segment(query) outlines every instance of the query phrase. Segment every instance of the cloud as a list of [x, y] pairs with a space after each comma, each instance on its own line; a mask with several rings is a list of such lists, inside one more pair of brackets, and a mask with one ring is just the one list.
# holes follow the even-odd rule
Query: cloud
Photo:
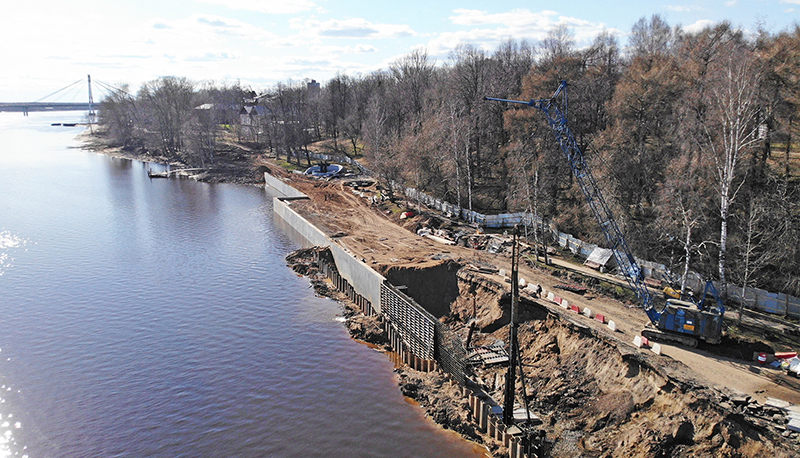
[[688, 33], [697, 33], [715, 24], [717, 22], [710, 20], [705, 19], [703, 20], [699, 20], [689, 25], [682, 27], [683, 30]]
[[484, 11], [471, 9], [456, 9], [449, 18], [454, 25], [473, 26], [473, 29], [442, 33], [430, 40], [426, 47], [430, 55], [444, 57], [460, 43], [469, 43], [488, 51], [495, 49], [502, 42], [510, 38], [532, 40], [536, 41], [541, 40], [557, 25], [563, 24], [573, 31], [578, 46], [589, 43], [603, 30], [616, 34], [621, 33], [617, 30], [605, 28], [604, 24], [562, 15], [552, 10], [546, 10], [535, 12], [525, 9], [518, 9], [501, 13], [488, 13]]
[[233, 39], [240, 39], [251, 42], [272, 43], [278, 42], [282, 39], [273, 33], [257, 26], [231, 18], [202, 14], [195, 14], [188, 17], [172, 21], [161, 20], [155, 23], [162, 26], [153, 29], [143, 41], [150, 41], [161, 46], [171, 46], [176, 45], [194, 47], [200, 42], [209, 43], [227, 41]]
[[212, 26], [213, 27], [229, 28], [233, 28], [237, 27], [237, 25], [226, 23], [225, 21], [218, 19], [214, 19], [214, 20], [203, 17], [197, 19], [198, 23]]
[[318, 37], [337, 38], [357, 38], [361, 39], [366, 38], [374, 39], [387, 38], [400, 38], [418, 35], [407, 25], [401, 25], [373, 23], [362, 18], [348, 18], [350, 19], [321, 21], [314, 19], [310, 19], [302, 21], [297, 19], [291, 21], [291, 27], [295, 29], [300, 29], [302, 35], [313, 35]]
[[359, 44], [355, 46], [313, 46], [309, 49], [316, 54], [323, 54], [327, 55], [334, 54], [360, 54], [376, 52], [377, 50], [373, 45]]
[[292, 14], [304, 11], [310, 10], [316, 6], [314, 3], [308, 0], [198, 0], [199, 2], [226, 6], [231, 9], [236, 9], [252, 11], [271, 14]]
[[[666, 9], [672, 11], [681, 13], [701, 11], [703, 9], [696, 5], [665, 5]], [[732, 1], [735, 3], [735, 0]]]
[[605, 28], [603, 24], [572, 17], [560, 15], [556, 11], [546, 10], [535, 12], [525, 9], [516, 9], [508, 12], [492, 14], [477, 10], [457, 9], [450, 18], [455, 25], [500, 25], [494, 29], [476, 29], [476, 32], [487, 31], [494, 35], [501, 34], [514, 37], [539, 39], [544, 38], [551, 29], [557, 25], [563, 24], [572, 29], [578, 41], [585, 39], [590, 39]]
[[202, 55], [190, 56], [183, 59], [189, 62], [216, 62], [226, 60], [238, 59], [240, 57], [234, 53], [230, 52], [208, 52]]
[[800, 0], [781, 0], [781, 3], [789, 4], [793, 4], [800, 5]]

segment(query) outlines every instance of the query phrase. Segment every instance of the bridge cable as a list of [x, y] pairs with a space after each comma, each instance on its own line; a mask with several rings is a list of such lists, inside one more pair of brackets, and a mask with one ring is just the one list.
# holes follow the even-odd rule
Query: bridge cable
[[58, 90], [39, 99], [32, 103], [38, 103], [47, 98], [59, 93], [76, 85], [77, 84], [81, 83], [85, 80], [81, 79], [80, 79]]

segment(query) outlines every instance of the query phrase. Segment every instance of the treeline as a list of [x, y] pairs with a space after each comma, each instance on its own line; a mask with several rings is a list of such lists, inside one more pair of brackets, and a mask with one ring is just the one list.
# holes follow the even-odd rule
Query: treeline
[[[163, 78], [143, 86], [135, 96], [122, 91], [104, 102], [102, 115], [110, 133], [122, 144], [178, 156], [190, 163], [207, 164], [214, 161], [214, 146], [223, 125], [243, 138], [300, 163], [311, 144], [324, 139], [335, 150], [362, 158], [386, 183], [399, 182], [480, 212], [532, 211], [553, 222], [560, 230], [602, 245], [605, 241], [543, 115], [533, 108], [483, 100], [484, 96], [525, 100], [549, 97], [563, 79], [569, 82], [569, 124], [636, 255], [670, 265], [678, 275], [690, 268], [719, 280], [800, 296], [800, 183], [796, 143], [800, 110], [800, 28], [777, 33], [763, 31], [749, 37], [725, 22], [690, 34], [655, 16], [634, 23], [624, 50], [615, 36], [601, 32], [588, 47], [578, 49], [568, 28], [556, 27], [538, 44], [509, 40], [492, 52], [461, 44], [439, 65], [420, 50], [398, 59], [386, 70], [358, 76], [339, 74], [322, 85], [282, 83], [260, 95], [240, 87], [198, 87], [183, 78]], [[243, 105], [257, 106], [244, 117], [239, 114]]]

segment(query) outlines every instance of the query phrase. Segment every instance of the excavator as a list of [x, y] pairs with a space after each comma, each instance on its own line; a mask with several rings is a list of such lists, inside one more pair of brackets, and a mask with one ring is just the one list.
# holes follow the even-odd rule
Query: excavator
[[[712, 282], [707, 282], [704, 293], [697, 302], [670, 298], [661, 310], [656, 309], [654, 299], [645, 283], [643, 272], [630, 250], [618, 225], [567, 123], [568, 102], [566, 81], [562, 81], [551, 98], [523, 101], [486, 97], [485, 100], [527, 105], [538, 109], [544, 114], [560, 148], [566, 158], [590, 208], [607, 240], [620, 272], [637, 296], [641, 307], [645, 312], [651, 323], [642, 331], [642, 335], [654, 341], [669, 341], [695, 348], [700, 340], [713, 344], [719, 344], [722, 338], [724, 306]], [[709, 291], [716, 300], [708, 305], [705, 299]]]

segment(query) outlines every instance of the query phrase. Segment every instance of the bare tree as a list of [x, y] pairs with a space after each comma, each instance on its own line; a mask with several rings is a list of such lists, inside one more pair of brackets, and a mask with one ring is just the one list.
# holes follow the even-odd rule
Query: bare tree
[[184, 147], [184, 137], [186, 125], [192, 115], [194, 95], [194, 83], [185, 78], [169, 76], [157, 79], [144, 84], [138, 94], [138, 98], [142, 104], [149, 122], [145, 125], [151, 133], [150, 137], [152, 148], [159, 149], [167, 156], [179, 157]]
[[633, 25], [629, 39], [629, 47], [628, 51], [631, 58], [638, 57], [648, 57], [656, 55], [669, 55], [673, 50], [673, 43], [676, 35], [668, 24], [661, 16], [656, 14], [650, 17], [649, 22], [645, 17], [641, 18]]
[[[401, 125], [407, 123], [411, 130], [416, 130], [421, 126], [423, 110], [425, 106], [425, 95], [432, 81], [434, 73], [434, 62], [430, 60], [426, 51], [418, 49], [407, 55], [402, 57], [390, 65], [389, 73], [395, 82], [393, 90], [393, 102], [397, 104], [400, 109]], [[403, 127], [399, 128], [398, 134], [402, 133]]]
[[719, 204], [720, 228], [718, 269], [720, 282], [725, 286], [726, 276], [726, 260], [728, 249], [728, 232], [730, 209], [743, 182], [739, 176], [741, 162], [745, 154], [759, 142], [758, 129], [760, 124], [758, 99], [761, 74], [756, 57], [753, 52], [740, 42], [729, 42], [720, 53], [720, 58], [710, 65], [708, 98], [705, 103], [708, 108], [708, 115], [701, 120], [702, 126], [701, 135], [698, 139], [699, 147], [712, 157], [714, 166], [717, 195]]
[[104, 99], [99, 112], [99, 122], [106, 127], [106, 131], [108, 135], [124, 148], [132, 148], [140, 146], [142, 140], [137, 131], [140, 116], [135, 97], [128, 92], [128, 85], [124, 85], [110, 94]]

